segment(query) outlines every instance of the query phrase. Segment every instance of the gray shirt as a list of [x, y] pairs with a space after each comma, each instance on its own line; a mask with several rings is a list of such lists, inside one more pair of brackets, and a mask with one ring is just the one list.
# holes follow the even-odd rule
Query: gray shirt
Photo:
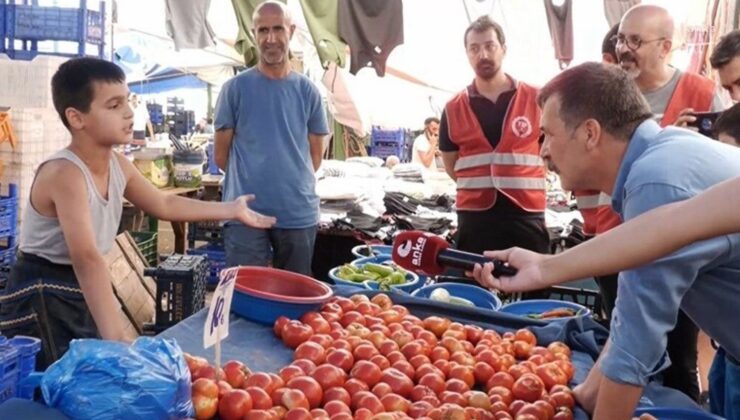
[[[46, 159], [42, 164], [52, 160], [63, 159], [69, 160], [79, 168], [85, 177], [90, 215], [97, 249], [103, 254], [107, 254], [112, 247], [120, 222], [122, 211], [122, 203], [126, 182], [125, 177], [116, 156], [112, 156], [110, 163], [108, 190], [108, 200], [104, 199], [98, 192], [88, 168], [79, 157], [67, 149], [63, 149]], [[68, 247], [58, 218], [41, 215], [34, 209], [29, 197], [29, 202], [24, 213], [23, 226], [21, 230], [19, 247], [22, 252], [32, 254], [58, 264], [72, 265]]]
[[[656, 121], [660, 122], [671, 98], [675, 90], [682, 73], [680, 70], [676, 69], [671, 79], [663, 86], [651, 91], [642, 92], [650, 107]], [[719, 90], [715, 89], [710, 110], [694, 110], [697, 111], [710, 111], [714, 112], [724, 110], [724, 107], [721, 95]]]

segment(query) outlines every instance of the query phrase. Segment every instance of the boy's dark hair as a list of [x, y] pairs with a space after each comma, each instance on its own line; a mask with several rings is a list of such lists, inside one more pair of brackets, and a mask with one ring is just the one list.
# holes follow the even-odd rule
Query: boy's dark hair
[[89, 112], [94, 94], [94, 82], [125, 83], [125, 75], [122, 69], [113, 63], [100, 59], [88, 57], [70, 59], [61, 65], [52, 78], [51, 84], [53, 104], [66, 128], [70, 127], [65, 114], [65, 110], [71, 107], [83, 112]]
[[730, 62], [733, 58], [740, 55], [740, 29], [729, 32], [723, 36], [715, 47], [710, 58], [710, 63], [713, 68], [718, 69]]
[[736, 143], [740, 143], [740, 103], [738, 103], [733, 106], [722, 113], [716, 121], [713, 127], [713, 131], [716, 138], [723, 133], [734, 138]]
[[618, 32], [619, 26], [619, 22], [611, 28], [605, 36], [602, 42], [602, 54], [610, 54], [616, 59], [616, 45], [617, 41], [616, 36]]
[[440, 124], [440, 122], [439, 118], [435, 117], [429, 117], [425, 119], [424, 124], [425, 127], [432, 123], [433, 122], [437, 122], [435, 123]]
[[553, 96], [560, 100], [559, 116], [567, 128], [572, 129], [587, 119], [593, 118], [598, 121], [605, 131], [620, 139], [629, 139], [638, 125], [652, 116], [649, 106], [635, 83], [624, 70], [617, 66], [588, 62], [568, 69], [557, 75], [540, 90], [537, 100], [540, 107], [544, 107], [545, 102]]
[[471, 23], [466, 30], [464, 34], [464, 44], [467, 49], [467, 35], [472, 31], [477, 33], [481, 33], [491, 29], [495, 32], [499, 42], [502, 47], [505, 46], [505, 36], [502, 27], [498, 23], [494, 21], [487, 15], [483, 15]]

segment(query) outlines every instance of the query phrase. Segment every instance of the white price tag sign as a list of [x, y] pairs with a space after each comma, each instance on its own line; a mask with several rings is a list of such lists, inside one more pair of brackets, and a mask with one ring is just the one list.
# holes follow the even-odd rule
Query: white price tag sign
[[238, 267], [234, 267], [220, 271], [220, 280], [214, 292], [205, 324], [203, 332], [203, 342], [204, 348], [209, 348], [229, 335], [229, 319], [230, 309]]

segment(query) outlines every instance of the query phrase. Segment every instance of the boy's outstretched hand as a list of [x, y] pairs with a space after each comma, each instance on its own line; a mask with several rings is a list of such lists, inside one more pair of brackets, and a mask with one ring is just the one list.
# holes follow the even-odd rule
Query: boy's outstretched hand
[[255, 196], [250, 194], [251, 195], [243, 195], [237, 198], [234, 202], [236, 209], [236, 214], [235, 218], [246, 225], [257, 228], [270, 228], [276, 223], [276, 217], [266, 216], [261, 214], [250, 209], [247, 202], [254, 200]]
[[512, 248], [502, 251], [488, 251], [483, 253], [487, 257], [497, 259], [506, 262], [511, 266], [518, 269], [518, 273], [512, 277], [504, 277], [496, 278], [492, 275], [493, 263], [487, 263], [482, 266], [477, 263], [472, 274], [475, 279], [482, 285], [491, 289], [500, 290], [506, 292], [517, 292], [537, 290], [549, 287], [545, 280], [542, 268], [542, 263], [546, 260], [547, 256], [523, 249], [519, 248]]

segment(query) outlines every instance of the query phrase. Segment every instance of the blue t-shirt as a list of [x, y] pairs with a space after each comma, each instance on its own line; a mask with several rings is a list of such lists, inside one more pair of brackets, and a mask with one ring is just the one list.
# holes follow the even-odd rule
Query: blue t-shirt
[[[731, 234], [697, 242], [661, 259], [637, 268], [621, 272], [618, 281], [618, 296], [611, 324], [609, 349], [600, 359], [601, 370], [609, 378], [620, 383], [644, 385], [653, 374], [667, 367], [666, 349], [667, 335], [674, 327], [680, 307], [703, 330], [736, 358], [740, 357], [740, 337], [736, 312], [740, 296], [740, 234]], [[691, 198], [720, 182], [740, 176], [740, 150], [684, 129], [672, 127], [662, 129], [653, 120], [641, 124], [634, 133], [621, 164], [612, 195], [612, 206], [626, 222], [658, 206]]]
[[234, 129], [234, 135], [229, 155], [223, 189], [223, 201], [231, 201], [244, 194], [253, 194], [257, 197], [249, 206], [254, 210], [277, 218], [276, 228], [297, 229], [310, 227], [318, 224], [319, 210], [319, 199], [315, 191], [315, 180], [308, 138], [309, 134], [328, 134], [328, 128], [320, 94], [310, 80], [302, 75], [292, 72], [285, 78], [277, 80], [268, 78], [254, 67], [241, 73], [225, 83], [217, 101], [215, 112], [215, 129]]

